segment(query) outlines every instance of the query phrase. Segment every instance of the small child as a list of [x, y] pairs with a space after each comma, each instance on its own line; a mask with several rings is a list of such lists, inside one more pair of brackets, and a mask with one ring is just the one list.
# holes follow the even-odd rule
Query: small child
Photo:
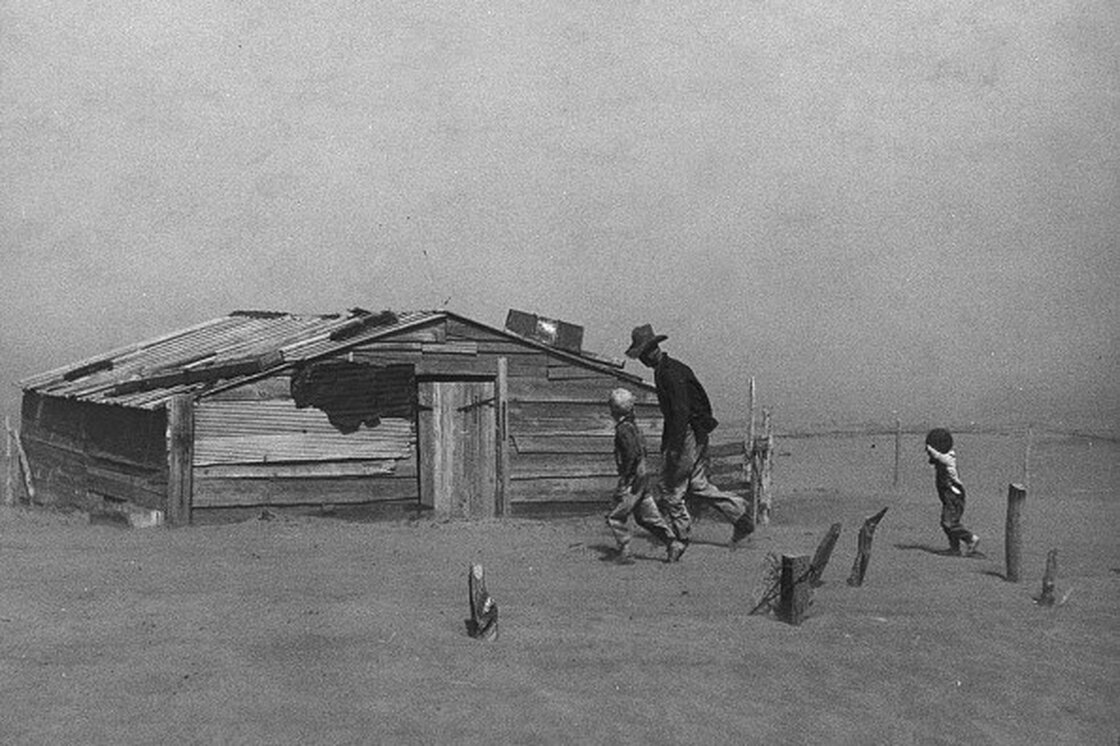
[[651, 480], [647, 472], [644, 444], [634, 418], [634, 395], [628, 389], [618, 388], [611, 392], [608, 402], [615, 425], [614, 455], [618, 472], [618, 483], [613, 496], [614, 506], [605, 519], [618, 545], [617, 564], [632, 565], [635, 561], [630, 549], [631, 535], [627, 523], [631, 514], [636, 522], [664, 543], [670, 556], [683, 550], [669, 526], [658, 509], [651, 491]]
[[943, 428], [934, 428], [926, 435], [925, 446], [929, 459], [935, 470], [935, 483], [939, 498], [942, 504], [941, 525], [948, 539], [951, 552], [969, 556], [976, 552], [979, 541], [979, 537], [964, 527], [961, 522], [965, 506], [966, 492], [958, 473], [952, 435], [949, 431]]

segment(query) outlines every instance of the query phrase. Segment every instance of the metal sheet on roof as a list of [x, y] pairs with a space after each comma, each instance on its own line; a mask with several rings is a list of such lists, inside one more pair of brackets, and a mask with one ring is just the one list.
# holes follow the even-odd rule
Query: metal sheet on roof
[[[286, 364], [314, 358], [417, 323], [440, 317], [439, 312], [412, 312], [390, 315], [393, 323], [372, 325], [344, 338], [332, 339], [332, 333], [364, 317], [360, 315], [336, 314], [330, 315], [258, 314], [241, 312], [218, 318], [144, 342], [127, 346], [25, 379], [20, 384], [23, 389], [59, 397], [149, 409], [157, 408], [176, 394], [201, 392], [211, 387], [212, 382], [187, 384], [181, 383], [115, 395], [114, 388], [123, 383], [182, 370], [199, 370], [223, 361], [283, 352], [276, 360]], [[90, 367], [91, 373], [67, 380], [67, 373]], [[222, 381], [229, 384], [250, 376], [238, 376]]]
[[[210, 392], [229, 388], [268, 373], [233, 375], [218, 380], [220, 363], [269, 355], [270, 370], [330, 355], [381, 337], [447, 318], [470, 321], [453, 313], [441, 311], [418, 311], [369, 313], [358, 310], [347, 314], [303, 315], [267, 312], [238, 312], [96, 356], [31, 377], [20, 382], [22, 389], [52, 396], [145, 409], [161, 408], [172, 396], [188, 393], [203, 397]], [[628, 379], [639, 380], [588, 354], [566, 352], [527, 340], [505, 331], [479, 324], [482, 328], [594, 368]], [[148, 379], [149, 385], [118, 386]], [[169, 375], [186, 370], [191, 377]], [[213, 371], [214, 378], [206, 379], [207, 371]]]

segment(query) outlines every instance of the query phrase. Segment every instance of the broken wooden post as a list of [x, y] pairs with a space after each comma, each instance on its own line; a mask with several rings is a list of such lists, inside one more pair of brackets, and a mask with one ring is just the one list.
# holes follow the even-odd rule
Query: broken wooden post
[[166, 406], [167, 418], [167, 434], [168, 474], [166, 516], [167, 522], [173, 526], [186, 525], [190, 523], [193, 486], [194, 420], [194, 406], [193, 397], [187, 393], [171, 397]]
[[471, 564], [468, 574], [468, 587], [471, 617], [467, 623], [468, 633], [471, 637], [488, 641], [496, 640], [498, 636], [498, 609], [497, 605], [487, 591], [484, 578], [483, 568], [481, 564]]
[[833, 523], [818, 547], [810, 565], [809, 583], [811, 587], [818, 587], [824, 584], [821, 577], [833, 551], [835, 545], [841, 532], [841, 523]]
[[889, 508], [884, 507], [880, 512], [866, 518], [858, 534], [857, 551], [852, 570], [847, 582], [849, 586], [858, 587], [862, 585], [870, 557], [871, 552], [873, 535], [879, 523]]
[[809, 605], [811, 596], [811, 587], [808, 581], [811, 575], [809, 555], [783, 555], [781, 561], [779, 617], [791, 625], [800, 625]]
[[1046, 562], [1045, 570], [1042, 582], [1042, 587], [1041, 594], [1036, 600], [1039, 605], [1048, 606], [1053, 606], [1055, 602], [1054, 592], [1057, 572], [1057, 558], [1058, 550], [1055, 548], [1049, 551]]
[[1026, 496], [1026, 489], [1020, 484], [1010, 484], [1008, 489], [1006, 523], [1005, 528], [1005, 540], [1006, 580], [1010, 582], [1019, 582], [1021, 566], [1021, 509]]
[[6, 416], [5, 423], [6, 461], [6, 472], [4, 501], [6, 505], [14, 505], [13, 467], [13, 455], [10, 421]]

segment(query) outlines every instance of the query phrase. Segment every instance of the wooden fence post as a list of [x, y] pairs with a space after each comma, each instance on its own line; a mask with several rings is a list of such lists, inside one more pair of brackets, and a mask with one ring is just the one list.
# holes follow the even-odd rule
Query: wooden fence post
[[497, 361], [496, 395], [497, 453], [497, 516], [508, 516], [510, 511], [510, 467], [508, 405], [508, 358], [500, 357]]
[[809, 605], [811, 595], [810, 576], [810, 558], [806, 555], [782, 555], [781, 561], [779, 617], [791, 625], [799, 625], [804, 617]]
[[190, 523], [193, 485], [194, 419], [194, 398], [188, 394], [180, 394], [171, 398], [166, 406], [167, 418], [168, 478], [167, 495], [167, 523], [172, 526], [182, 526]]
[[1005, 540], [1006, 580], [1010, 582], [1019, 582], [1021, 566], [1021, 509], [1026, 497], [1026, 489], [1020, 484], [1010, 484], [1008, 489], [1006, 522], [1005, 527]]
[[818, 587], [824, 584], [821, 579], [824, 570], [830, 558], [841, 531], [842, 523], [833, 523], [818, 547], [811, 563], [809, 580], [812, 587]]
[[13, 452], [12, 445], [10, 420], [5, 416], [6, 468], [4, 503], [9, 506], [14, 504], [13, 465]]
[[772, 509], [771, 481], [772, 477], [773, 441], [772, 425], [769, 411], [764, 408], [762, 418], [762, 435], [756, 437], [753, 441], [750, 455], [752, 467], [751, 472], [751, 490], [755, 525], [767, 525], [770, 520]]
[[892, 486], [897, 489], [899, 485], [900, 475], [901, 441], [901, 422], [899, 418], [896, 418], [895, 423], [894, 454], [894, 462]]
[[468, 633], [471, 637], [488, 641], [496, 640], [499, 632], [498, 625], [498, 609], [497, 605], [486, 589], [483, 568], [481, 564], [471, 564], [468, 574], [468, 590], [470, 605], [471, 618], [467, 621]]
[[1043, 576], [1041, 593], [1037, 601], [1040, 605], [1051, 606], [1055, 603], [1054, 591], [1058, 567], [1057, 556], [1059, 551], [1055, 548], [1050, 550], [1047, 556], [1045, 571]]
[[860, 529], [857, 540], [857, 554], [854, 561], [852, 570], [847, 582], [849, 586], [858, 587], [862, 585], [869, 562], [871, 552], [873, 536], [877, 526], [887, 511], [887, 506], [877, 513], [866, 518]]
[[6, 425], [8, 435], [10, 442], [14, 442], [17, 461], [22, 477], [24, 488], [27, 495], [27, 501], [32, 504], [37, 504], [36, 494], [30, 464], [22, 445], [19, 431], [12, 429], [10, 425]]

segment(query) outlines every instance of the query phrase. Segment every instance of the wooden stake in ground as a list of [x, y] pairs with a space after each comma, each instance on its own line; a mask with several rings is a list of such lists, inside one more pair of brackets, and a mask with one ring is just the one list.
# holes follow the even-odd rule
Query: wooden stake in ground
[[36, 503], [36, 493], [34, 487], [30, 465], [20, 439], [19, 432], [12, 429], [8, 425], [7, 429], [8, 435], [11, 440], [15, 444], [18, 461], [23, 478], [24, 485], [29, 503]]
[[810, 603], [811, 589], [808, 581], [810, 577], [810, 561], [808, 555], [783, 555], [781, 561], [781, 570], [780, 583], [781, 589], [778, 616], [791, 625], [799, 625], [804, 617]]
[[1041, 594], [1036, 600], [1039, 605], [1048, 606], [1053, 606], [1055, 602], [1054, 594], [1057, 571], [1057, 548], [1050, 550], [1048, 554], [1042, 584]]
[[468, 632], [471, 637], [488, 641], [496, 640], [498, 636], [498, 606], [486, 590], [483, 569], [480, 564], [472, 564], [468, 573], [468, 587], [471, 617], [467, 624]]
[[1006, 522], [1005, 527], [1005, 540], [1006, 580], [1010, 582], [1019, 582], [1021, 566], [1021, 509], [1026, 497], [1026, 490], [1023, 486], [1016, 484], [1011, 484], [1008, 489]]
[[756, 525], [769, 525], [772, 509], [772, 492], [771, 488], [774, 441], [770, 412], [764, 408], [762, 415], [762, 435], [756, 436], [752, 444], [749, 456], [751, 460], [751, 490]]
[[901, 443], [901, 421], [897, 417], [895, 423], [894, 446], [894, 464], [893, 471], [892, 486], [897, 489], [899, 485], [900, 473]]
[[6, 472], [4, 500], [6, 505], [10, 505], [14, 504], [13, 467], [13, 454], [10, 421], [6, 416], [5, 419], [6, 462]]
[[874, 532], [888, 509], [887, 506], [877, 513], [866, 518], [858, 533], [857, 553], [853, 565], [852, 571], [847, 581], [849, 586], [857, 587], [861, 586], [867, 569], [870, 557]]
[[818, 547], [809, 568], [809, 583], [811, 587], [818, 587], [824, 584], [821, 578], [841, 532], [841, 523], [833, 523]]

